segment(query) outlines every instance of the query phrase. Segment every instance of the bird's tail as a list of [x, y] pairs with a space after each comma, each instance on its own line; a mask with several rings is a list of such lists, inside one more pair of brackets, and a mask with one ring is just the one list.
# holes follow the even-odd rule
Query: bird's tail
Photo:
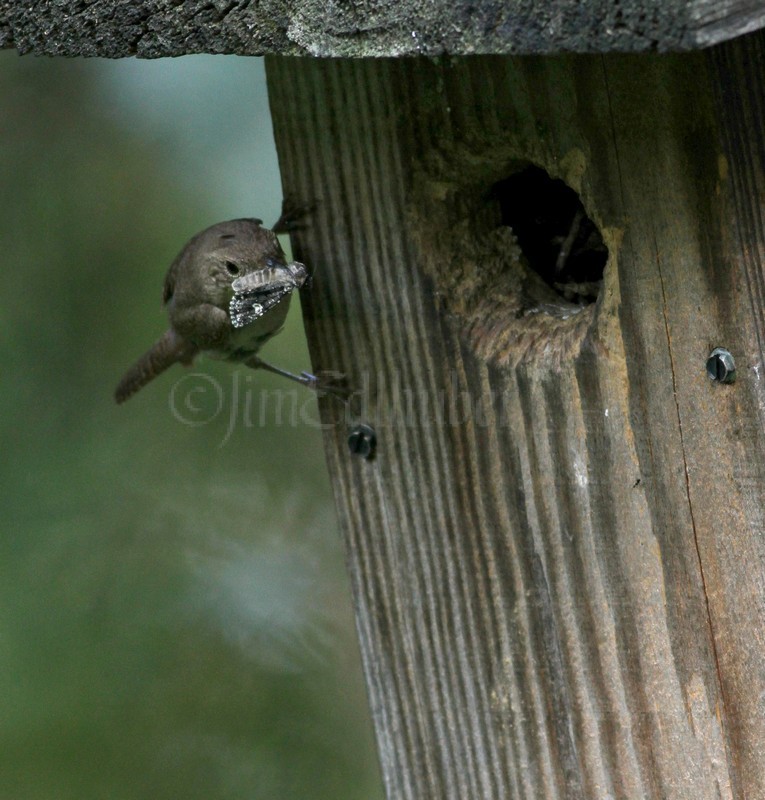
[[123, 402], [156, 377], [176, 362], [190, 364], [197, 352], [197, 348], [183, 339], [171, 329], [164, 333], [162, 337], [129, 368], [120, 381], [115, 391], [115, 399], [118, 404]]

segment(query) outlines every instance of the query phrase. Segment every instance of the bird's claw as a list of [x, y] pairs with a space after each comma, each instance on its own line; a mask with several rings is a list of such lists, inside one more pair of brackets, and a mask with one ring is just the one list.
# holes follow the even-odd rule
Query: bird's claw
[[316, 375], [308, 372], [301, 372], [301, 377], [305, 385], [318, 393], [324, 393], [333, 395], [345, 400], [352, 394], [344, 375], [335, 371], [319, 371]]
[[316, 202], [300, 203], [293, 198], [285, 198], [283, 201], [281, 215], [271, 229], [278, 234], [288, 234], [297, 231], [306, 229], [308, 227], [307, 218], [312, 214], [316, 207]]

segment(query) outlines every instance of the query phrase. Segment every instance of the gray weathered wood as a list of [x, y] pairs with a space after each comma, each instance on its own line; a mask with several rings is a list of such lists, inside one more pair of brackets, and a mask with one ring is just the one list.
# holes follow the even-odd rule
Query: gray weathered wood
[[754, 31], [762, 27], [765, 13], [762, 0], [699, 0], [689, 11], [690, 27], [694, 32], [695, 42], [701, 46], [713, 44], [732, 39], [740, 35]]
[[[314, 287], [304, 303], [314, 367], [343, 371], [360, 390], [350, 419], [331, 398], [322, 402], [328, 460], [346, 541], [364, 661], [388, 796], [397, 800], [521, 798], [708, 800], [765, 797], [765, 287], [764, 38], [759, 34], [704, 53], [669, 56], [484, 57], [436, 63], [425, 60], [333, 61], [269, 58], [269, 86], [285, 194], [318, 201], [313, 226], [295, 236], [296, 255], [315, 270]], [[524, 313], [524, 273], [487, 190], [529, 160], [578, 190], [611, 250], [599, 303], [568, 319]], [[357, 420], [372, 423], [379, 433], [378, 458], [368, 462], [347, 453], [347, 428]], [[726, 386], [708, 380], [705, 357], [718, 344], [729, 348], [738, 362], [738, 381]]]
[[765, 9], [759, 0], [546, 0], [480, 0], [471, 3], [448, 0], [357, 0], [350, 2], [315, 0], [229, 0], [177, 2], [173, 0], [102, 1], [46, 0], [34, 3], [0, 0], [0, 47], [14, 47], [23, 53], [117, 57], [132, 55], [150, 58], [198, 53], [277, 54], [308, 54], [322, 56], [363, 56], [688, 50], [722, 41], [765, 25]]

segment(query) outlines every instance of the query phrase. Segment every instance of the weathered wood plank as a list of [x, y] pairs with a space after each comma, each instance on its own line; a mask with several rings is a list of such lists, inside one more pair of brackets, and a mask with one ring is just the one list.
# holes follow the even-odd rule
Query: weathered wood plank
[[362, 0], [328, 3], [318, 0], [245, 0], [241, 2], [198, 0], [141, 0], [127, 3], [120, 0], [43, 0], [34, 3], [0, 0], [0, 46], [38, 54], [118, 57], [134, 55], [151, 58], [199, 53], [234, 53], [242, 55], [283, 54], [356, 57], [365, 56], [504, 54], [520, 53], [665, 51], [694, 49], [725, 40], [765, 26], [765, 11], [758, 0], [590, 0], [573, 3], [569, 0], [482, 0], [456, 3], [451, 0]]
[[[295, 237], [296, 252], [317, 274], [305, 311], [315, 367], [344, 371], [361, 391], [352, 420], [329, 400], [323, 403], [328, 459], [346, 540], [364, 659], [387, 789], [390, 798], [737, 798], [765, 796], [765, 652], [763, 646], [765, 461], [762, 328], [763, 186], [761, 35], [707, 55], [522, 58], [489, 57], [451, 61], [315, 61], [269, 58], [269, 85], [285, 193], [319, 200], [313, 226]], [[611, 252], [599, 302], [567, 320], [533, 308], [535, 290], [502, 226], [490, 188], [530, 160], [578, 190]], [[345, 441], [349, 424], [357, 419], [376, 425], [379, 456], [370, 463], [350, 456]], [[729, 387], [709, 381], [703, 366], [717, 344], [729, 348], [739, 364], [738, 381]]]
[[762, 27], [763, 6], [761, 0], [698, 0], [691, 10], [691, 26], [694, 31], [694, 39], [701, 47], [733, 39], [744, 34], [752, 32]]

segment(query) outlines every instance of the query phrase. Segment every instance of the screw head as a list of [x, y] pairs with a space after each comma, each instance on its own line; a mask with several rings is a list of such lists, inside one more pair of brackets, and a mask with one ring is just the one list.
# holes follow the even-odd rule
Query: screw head
[[735, 362], [732, 355], [727, 349], [718, 347], [711, 352], [706, 362], [706, 370], [708, 375], [711, 380], [729, 384], [734, 382], [736, 377], [736, 371]]
[[373, 428], [364, 424], [359, 424], [353, 428], [348, 437], [348, 445], [350, 452], [363, 458], [369, 460], [374, 457], [376, 448], [376, 434]]

